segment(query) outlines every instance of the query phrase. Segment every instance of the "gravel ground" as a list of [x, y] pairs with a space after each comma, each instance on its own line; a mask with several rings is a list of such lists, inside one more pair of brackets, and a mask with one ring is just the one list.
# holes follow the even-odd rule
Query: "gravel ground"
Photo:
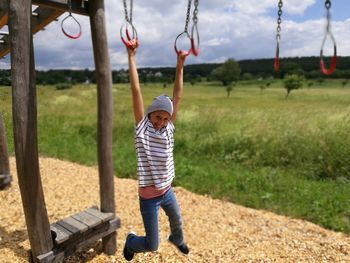
[[[191, 250], [190, 256], [186, 257], [179, 254], [175, 248], [166, 241], [169, 229], [166, 217], [162, 210], [160, 214], [160, 231], [161, 243], [158, 251], [153, 253], [137, 254], [132, 262], [310, 262], [350, 262], [350, 237], [344, 234], [327, 230], [309, 222], [281, 216], [265, 211], [260, 211], [243, 207], [235, 204], [194, 194], [182, 188], [174, 188], [183, 214], [185, 238]], [[40, 166], [47, 209], [50, 223], [71, 215], [94, 205], [99, 205], [97, 168], [84, 166], [73, 163], [50, 158], [40, 158]], [[14, 182], [10, 188], [0, 192], [1, 205], [0, 210], [0, 263], [27, 262], [27, 251], [29, 246], [15, 167], [15, 159], [11, 157], [10, 162]], [[122, 256], [122, 251], [125, 237], [128, 231], [132, 230], [139, 234], [143, 234], [143, 226], [138, 208], [137, 184], [135, 180], [116, 178], [115, 183], [117, 216], [121, 219], [122, 227], [118, 230], [117, 243], [117, 253], [112, 256], [107, 256], [101, 253], [101, 246], [99, 242], [69, 258], [64, 262], [125, 262]]]

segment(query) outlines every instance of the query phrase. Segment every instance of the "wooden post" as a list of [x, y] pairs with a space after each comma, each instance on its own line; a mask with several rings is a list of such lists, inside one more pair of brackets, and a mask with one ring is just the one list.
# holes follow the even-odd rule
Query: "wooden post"
[[7, 147], [6, 134], [3, 119], [1, 113], [0, 114], [0, 174], [10, 174], [9, 162], [8, 149]]
[[2, 190], [9, 186], [11, 183], [10, 169], [9, 164], [9, 160], [7, 144], [5, 128], [1, 112], [0, 114], [0, 190]]
[[34, 262], [37, 262], [36, 256], [51, 251], [53, 245], [41, 181], [39, 167], [37, 139], [37, 121], [35, 79], [35, 72], [33, 43], [31, 29], [31, 16], [32, 6], [30, 0], [8, 0], [9, 6], [9, 25], [11, 52], [12, 95], [13, 99], [13, 125], [18, 181], [20, 189], [27, 228], [30, 243]]
[[[115, 214], [114, 185], [114, 181], [112, 155], [112, 119], [113, 111], [112, 88], [112, 78], [109, 57], [105, 21], [104, 1], [102, 0], [89, 1], [90, 22], [93, 46], [97, 83], [98, 115], [98, 128], [97, 132], [98, 148], [98, 159], [99, 171], [100, 189], [101, 211]], [[116, 234], [115, 232], [102, 239], [103, 252], [109, 255], [115, 254], [116, 248]]]

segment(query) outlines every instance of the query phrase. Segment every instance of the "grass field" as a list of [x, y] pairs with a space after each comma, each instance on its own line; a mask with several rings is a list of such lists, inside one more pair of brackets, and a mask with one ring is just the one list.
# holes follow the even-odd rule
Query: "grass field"
[[[274, 82], [262, 92], [257, 81], [239, 83], [227, 99], [224, 87], [214, 83], [201, 83], [191, 86], [186, 83], [178, 120], [176, 124], [175, 147], [176, 185], [180, 185], [194, 192], [206, 194], [250, 207], [269, 210], [277, 213], [299, 218], [303, 218], [328, 228], [350, 234], [350, 135], [350, 88], [342, 88], [340, 79], [318, 84], [292, 92], [286, 101], [286, 92], [279, 81]], [[52, 86], [39, 86], [37, 90], [38, 112], [38, 136], [40, 154], [89, 165], [96, 165], [96, 88], [92, 85], [85, 85], [66, 90], [57, 90]], [[131, 99], [128, 85], [120, 84], [113, 87], [114, 105], [114, 116], [113, 145], [114, 167], [118, 177], [136, 178], [136, 163], [133, 139], [134, 120], [131, 108]], [[5, 120], [9, 149], [13, 155], [11, 103], [11, 88], [0, 87], [0, 108]], [[143, 87], [146, 106], [153, 98], [161, 93], [171, 94], [171, 86], [163, 88], [163, 84], [148, 84]]]

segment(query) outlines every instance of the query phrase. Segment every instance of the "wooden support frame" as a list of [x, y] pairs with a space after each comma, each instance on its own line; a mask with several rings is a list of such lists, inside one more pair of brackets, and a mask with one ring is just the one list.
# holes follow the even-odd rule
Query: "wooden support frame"
[[9, 159], [7, 144], [5, 128], [4, 123], [1, 112], [0, 115], [0, 190], [3, 190], [9, 186], [10, 186], [12, 179], [10, 174]]
[[7, 12], [8, 14], [7, 0], [0, 0], [0, 28], [1, 28], [5, 25], [6, 25], [8, 20], [8, 16]]
[[92, 244], [101, 238], [109, 235], [116, 231], [116, 229], [120, 227], [120, 220], [114, 217], [114, 213], [103, 213], [99, 211], [97, 207], [91, 207], [81, 212], [68, 217], [51, 224], [51, 232], [53, 235], [55, 245], [52, 251], [49, 252], [42, 255], [37, 255], [37, 261], [43, 263], [59, 262], [79, 250]]
[[32, 250], [35, 255], [39, 255], [51, 250], [53, 246], [50, 229], [44, 198], [39, 168], [37, 137], [37, 122], [36, 99], [34, 58], [33, 39], [31, 29], [31, 12], [32, 6], [30, 0], [9, 0], [9, 27], [11, 47], [12, 48], [11, 63], [12, 87], [13, 107], [13, 122], [14, 138], [18, 180], [27, 227], [28, 235]]
[[76, 239], [68, 240], [68, 242], [61, 246], [55, 247], [54, 251], [51, 251], [45, 254], [37, 256], [37, 262], [43, 263], [60, 262], [65, 258], [71, 255], [87, 246], [92, 244], [98, 240], [104, 237], [106, 234], [109, 235], [115, 232], [120, 225], [119, 219], [115, 218], [110, 221], [106, 223], [102, 224], [97, 228], [83, 235], [79, 235]]
[[[64, 13], [64, 11], [60, 10], [52, 9], [44, 7], [39, 6], [33, 11], [38, 15], [33, 17], [32, 18], [32, 33], [34, 34], [43, 29], [44, 27]], [[0, 43], [0, 57], [4, 56], [10, 52], [10, 46], [9, 35], [6, 35], [2, 37], [3, 42], [5, 43]], [[7, 19], [6, 22], [7, 24]]]
[[[51, 234], [40, 176], [37, 137], [37, 117], [33, 36], [35, 21], [31, 15], [32, 0], [8, 0], [8, 10], [9, 40], [11, 47], [11, 73], [12, 77], [13, 117], [14, 122], [13, 126], [18, 179], [31, 249], [30, 257], [35, 262], [58, 262], [55, 257], [48, 255], [56, 250]], [[108, 224], [102, 224], [98, 231], [92, 231], [88, 236], [78, 236], [76, 240], [60, 254], [61, 259], [66, 256], [66, 250], [74, 251], [85, 243], [102, 237], [102, 244], [103, 252], [110, 255], [116, 252], [116, 229], [120, 222], [115, 216], [114, 182], [112, 155], [112, 114], [113, 110], [112, 91], [112, 76], [109, 59], [105, 22], [104, 0], [92, 0], [89, 9], [92, 38], [97, 78], [98, 108], [98, 125], [97, 129], [99, 178], [100, 188], [101, 212], [110, 213], [113, 217]], [[47, 0], [50, 4], [63, 1], [57, 0]], [[32, 1], [37, 3], [41, 1]]]
[[[61, 12], [61, 14], [65, 12], [69, 11], [67, 3], [67, 0], [32, 0], [32, 4], [41, 7], [45, 9], [51, 9], [56, 11], [57, 12]], [[72, 12], [78, 14], [88, 16], [89, 14], [89, 2], [86, 0], [71, 0], [72, 8]], [[8, 20], [8, 10], [7, 1], [9, 0], [0, 0], [0, 28], [1, 28], [7, 24]]]
[[[112, 138], [113, 124], [113, 105], [112, 82], [112, 78], [108, 50], [108, 43], [107, 39], [104, 4], [104, 0], [95, 0], [90, 3], [90, 21], [93, 49], [96, 73], [97, 85], [98, 113], [98, 125], [97, 129], [98, 155], [101, 210], [103, 212], [110, 212], [115, 214], [115, 209], [114, 186], [113, 182], [114, 178], [112, 154], [112, 148], [113, 142]], [[116, 249], [116, 233], [112, 233], [112, 234], [104, 238], [102, 245], [104, 253], [111, 255], [115, 253]]]
[[[64, 12], [68, 12], [67, 0], [32, 0], [33, 5], [37, 5], [53, 9], [60, 10]], [[72, 8], [72, 12], [76, 14], [84, 15], [88, 16], [89, 14], [89, 1], [83, 0], [71, 0]], [[93, 3], [94, 0], [92, 0]]]

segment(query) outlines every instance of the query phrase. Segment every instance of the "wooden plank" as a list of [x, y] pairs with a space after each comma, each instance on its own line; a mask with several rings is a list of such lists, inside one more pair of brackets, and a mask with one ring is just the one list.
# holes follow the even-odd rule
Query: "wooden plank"
[[94, 216], [99, 218], [104, 222], [111, 220], [114, 216], [114, 214], [112, 213], [103, 213], [98, 210], [99, 209], [94, 208], [90, 208], [86, 210], [84, 210], [88, 213]]
[[79, 213], [71, 216], [73, 217], [73, 218], [89, 226], [89, 228], [92, 228], [96, 226], [101, 223], [102, 223], [102, 221], [101, 219], [90, 214], [85, 212], [86, 211], [83, 211]]
[[94, 243], [98, 240], [112, 234], [116, 232], [117, 228], [121, 227], [120, 226], [120, 218], [114, 218], [108, 222], [104, 222], [101, 226], [97, 227], [95, 230], [81, 234], [78, 239], [76, 239], [71, 242], [69, 240], [64, 243], [58, 245], [50, 252], [37, 256], [38, 262], [42, 263], [61, 262], [67, 257], [80, 250]]
[[55, 239], [54, 239], [56, 244], [60, 244], [69, 239], [73, 234], [72, 232], [71, 232], [67, 229], [60, 225], [56, 223], [54, 223], [50, 225], [50, 229], [55, 233]]
[[[65, 12], [69, 11], [67, 3], [67, 0], [32, 0], [32, 4], [53, 9], [60, 10], [64, 12]], [[78, 0], [71, 0], [72, 8], [72, 13], [83, 15], [85, 15], [85, 16], [89, 15], [89, 2], [85, 0], [86, 1]]]
[[59, 225], [67, 229], [74, 234], [81, 233], [85, 232], [89, 227], [85, 224], [78, 221], [72, 217], [69, 217], [65, 218], [56, 222]]
[[7, 174], [0, 174], [0, 190], [4, 190], [5, 189], [9, 186], [11, 185], [12, 178], [11, 175]]
[[42, 29], [51, 22], [58, 18], [58, 17], [64, 13], [65, 12], [61, 10], [57, 10], [43, 7], [37, 7], [33, 12], [37, 14], [37, 16], [32, 16], [32, 33], [34, 34]]
[[1, 28], [7, 24], [8, 20], [8, 5], [7, 0], [0, 0], [0, 28]]
[[9, 162], [9, 158], [8, 151], [6, 135], [4, 123], [1, 112], [0, 115], [0, 176], [2, 175], [6, 175], [6, 176], [10, 174]]
[[50, 263], [54, 262], [55, 258], [54, 252], [52, 251], [48, 252], [48, 253], [37, 256], [37, 260], [41, 263]]
[[4, 180], [8, 178], [10, 175], [6, 174], [0, 174], [0, 180]]
[[2, 15], [0, 12], [0, 28], [4, 27], [7, 23], [8, 21], [8, 17], [7, 13], [3, 13]]

